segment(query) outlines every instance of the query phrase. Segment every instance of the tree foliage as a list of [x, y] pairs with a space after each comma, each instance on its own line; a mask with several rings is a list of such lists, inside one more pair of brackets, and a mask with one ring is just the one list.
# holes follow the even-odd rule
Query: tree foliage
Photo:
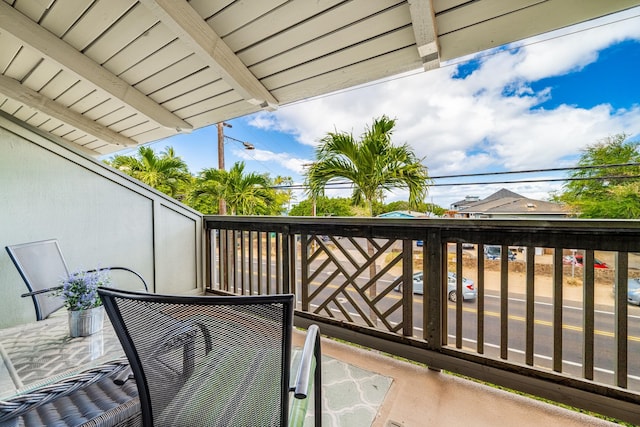
[[254, 173], [245, 173], [245, 162], [236, 162], [229, 171], [212, 168], [204, 169], [197, 176], [195, 185], [190, 195], [190, 200], [195, 201], [203, 197], [209, 200], [225, 200], [230, 215], [263, 215], [271, 213], [271, 207], [275, 197], [275, 193], [270, 187], [270, 181], [266, 175]]
[[343, 180], [351, 182], [354, 187], [352, 198], [354, 204], [365, 203], [370, 215], [373, 215], [373, 202], [382, 200], [385, 191], [400, 187], [409, 189], [409, 204], [414, 207], [425, 199], [430, 181], [426, 168], [407, 144], [396, 146], [391, 143], [391, 138], [395, 121], [385, 116], [374, 120], [372, 126], [366, 129], [360, 140], [355, 140], [350, 133], [328, 132], [316, 150], [316, 160], [307, 171], [306, 178], [310, 196], [317, 198], [324, 195], [325, 188], [328, 183]]
[[[332, 198], [321, 196], [316, 199], [316, 216], [355, 216], [351, 205], [351, 201], [347, 198]], [[293, 206], [289, 212], [289, 216], [313, 216], [313, 199], [306, 199]]]
[[177, 155], [172, 147], [168, 147], [157, 155], [152, 148], [143, 146], [132, 156], [116, 155], [105, 163], [180, 201], [205, 214], [219, 214], [219, 198], [226, 200], [230, 213], [244, 214], [279, 215], [289, 208], [292, 192], [289, 187], [293, 183], [292, 178], [279, 176], [272, 180], [268, 174], [244, 173], [245, 163], [236, 163], [228, 172], [212, 168], [205, 168], [195, 177], [189, 172], [187, 164]]
[[291, 187], [294, 183], [291, 177], [276, 176], [271, 182], [271, 187], [274, 192], [274, 200], [271, 211], [268, 215], [280, 215], [289, 211], [294, 197]]
[[179, 200], [183, 199], [185, 195], [192, 178], [187, 165], [182, 158], [176, 155], [173, 147], [168, 147], [158, 155], [149, 147], [140, 146], [135, 156], [129, 156], [117, 155], [110, 161], [106, 161], [106, 163], [119, 170], [168, 195]]
[[573, 171], [570, 175], [570, 179], [564, 186], [560, 193], [553, 195], [554, 201], [563, 203], [570, 207], [576, 216], [584, 218], [608, 218], [631, 219], [640, 218], [640, 165], [603, 167], [609, 165], [639, 164], [640, 160], [639, 142], [629, 141], [625, 134], [618, 134], [599, 141], [585, 148], [578, 163], [583, 168]]

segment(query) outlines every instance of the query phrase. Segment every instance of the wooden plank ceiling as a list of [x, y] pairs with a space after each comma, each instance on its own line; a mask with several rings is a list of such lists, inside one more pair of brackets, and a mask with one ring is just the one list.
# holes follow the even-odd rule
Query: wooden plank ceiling
[[442, 62], [639, 5], [639, 0], [292, 0], [1, 0], [0, 7], [0, 108], [3, 113], [62, 139], [92, 155], [106, 154], [234, 118], [419, 68], [434, 69]]

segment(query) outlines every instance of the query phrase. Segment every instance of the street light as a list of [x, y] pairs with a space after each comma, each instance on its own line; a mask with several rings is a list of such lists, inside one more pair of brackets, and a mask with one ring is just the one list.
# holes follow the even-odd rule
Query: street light
[[227, 139], [237, 142], [243, 145], [243, 147], [247, 150], [253, 150], [255, 149], [254, 145], [248, 142], [243, 141], [226, 135], [224, 135], [224, 138]]

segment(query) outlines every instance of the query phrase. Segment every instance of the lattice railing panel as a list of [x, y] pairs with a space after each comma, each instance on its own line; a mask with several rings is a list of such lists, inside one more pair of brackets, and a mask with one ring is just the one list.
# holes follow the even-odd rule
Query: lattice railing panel
[[303, 280], [309, 284], [308, 300], [310, 309], [313, 313], [358, 324], [381, 328], [394, 332], [400, 331], [403, 325], [402, 298], [400, 293], [394, 292], [394, 288], [402, 284], [402, 252], [393, 250], [401, 241], [386, 239], [345, 238], [311, 235], [304, 239], [302, 257], [306, 256], [306, 274], [303, 273]]

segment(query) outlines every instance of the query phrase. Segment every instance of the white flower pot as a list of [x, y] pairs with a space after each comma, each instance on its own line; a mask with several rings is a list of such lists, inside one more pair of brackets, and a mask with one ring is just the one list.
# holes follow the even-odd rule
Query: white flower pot
[[69, 327], [70, 337], [77, 337], [88, 336], [102, 329], [104, 317], [104, 306], [99, 306], [88, 310], [68, 311]]

